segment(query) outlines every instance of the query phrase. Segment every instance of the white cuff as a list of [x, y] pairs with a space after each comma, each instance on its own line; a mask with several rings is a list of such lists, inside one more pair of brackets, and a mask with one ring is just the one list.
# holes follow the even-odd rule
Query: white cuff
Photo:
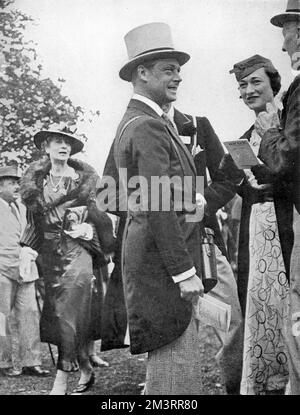
[[20, 253], [20, 257], [24, 255], [28, 255], [31, 256], [33, 261], [35, 261], [38, 255], [38, 252], [27, 246], [22, 246]]
[[195, 267], [192, 267], [192, 268], [182, 273], [175, 276], [172, 276], [174, 282], [177, 283], [178, 283], [187, 279], [191, 277], [196, 274], [196, 270]]

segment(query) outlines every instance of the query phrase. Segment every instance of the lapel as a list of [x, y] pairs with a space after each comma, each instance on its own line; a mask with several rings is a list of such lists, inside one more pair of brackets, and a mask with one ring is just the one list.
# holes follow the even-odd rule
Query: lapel
[[175, 108], [174, 109], [174, 121], [178, 130], [179, 135], [186, 136], [192, 136], [193, 132], [190, 131], [190, 127], [194, 127], [192, 117], [188, 117], [188, 116], [182, 113]]
[[[165, 126], [171, 136], [185, 154], [192, 169], [196, 175], [196, 170], [193, 158], [183, 142], [182, 141], [176, 131], [168, 125], [166, 121], [160, 116], [150, 107], [142, 101], [131, 99], [127, 108], [130, 113], [134, 108], [136, 115], [144, 113], [161, 121]], [[185, 123], [187, 119], [184, 115]]]
[[186, 146], [182, 141], [179, 136], [173, 128], [172, 128], [163, 120], [170, 134], [173, 138], [174, 140], [183, 151], [184, 152], [193, 171], [196, 176], [197, 174], [195, 165], [194, 160], [191, 154], [188, 150]]
[[23, 203], [19, 202], [15, 202], [15, 203], [17, 206], [18, 207], [20, 220], [22, 234], [25, 229], [27, 223], [26, 218], [26, 209]]
[[[12, 220], [16, 223], [17, 223], [19, 228], [21, 229], [21, 223], [19, 217], [17, 218], [15, 214], [13, 214], [9, 205], [7, 204], [0, 198], [0, 202], [2, 207], [6, 213], [5, 212], [4, 217], [8, 217], [5, 215], [9, 215], [11, 219]], [[17, 209], [17, 207], [14, 208]]]

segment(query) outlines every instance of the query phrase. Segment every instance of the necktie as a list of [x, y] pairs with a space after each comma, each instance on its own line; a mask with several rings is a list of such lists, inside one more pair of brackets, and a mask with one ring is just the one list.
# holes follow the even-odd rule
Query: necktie
[[19, 222], [19, 217], [17, 212], [17, 208], [13, 202], [9, 204], [11, 211], [13, 214], [17, 219]]
[[176, 129], [174, 125], [166, 113], [164, 113], [163, 112], [162, 117], [172, 129], [176, 131]]

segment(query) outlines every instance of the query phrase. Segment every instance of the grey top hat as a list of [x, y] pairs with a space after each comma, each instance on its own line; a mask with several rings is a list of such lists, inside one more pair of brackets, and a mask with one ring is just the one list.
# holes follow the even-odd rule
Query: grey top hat
[[71, 146], [71, 151], [70, 156], [79, 152], [83, 149], [84, 145], [81, 140], [80, 140], [74, 136], [72, 132], [66, 127], [65, 128], [59, 131], [59, 130], [50, 129], [48, 130], [44, 130], [40, 131], [34, 135], [34, 142], [37, 148], [40, 149], [42, 144], [45, 140], [51, 136], [56, 135], [62, 136], [64, 138], [68, 138], [68, 140]]
[[270, 19], [272, 20], [270, 20], [272, 24], [278, 27], [283, 27], [284, 22], [295, 21], [300, 21], [300, 0], [288, 0], [286, 12], [275, 16]]
[[126, 44], [129, 61], [120, 69], [119, 76], [124, 80], [131, 81], [133, 69], [142, 63], [149, 60], [173, 58], [177, 60], [181, 67], [183, 65], [191, 58], [187, 53], [175, 50], [173, 44], [170, 27], [165, 23], [155, 22], [136, 27], [125, 35], [125, 44]]
[[21, 178], [21, 175], [17, 165], [13, 165], [11, 166], [4, 166], [0, 167], [0, 179], [3, 178], [7, 178], [9, 177], [19, 179]]

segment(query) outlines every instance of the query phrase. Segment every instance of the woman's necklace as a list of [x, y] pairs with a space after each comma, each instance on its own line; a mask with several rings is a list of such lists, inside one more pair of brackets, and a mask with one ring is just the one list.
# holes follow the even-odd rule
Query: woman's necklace
[[52, 177], [54, 177], [52, 172], [50, 170], [49, 174], [50, 173], [49, 175], [52, 188], [53, 192], [58, 192], [59, 188], [60, 185], [62, 181], [65, 176], [64, 173], [61, 177], [57, 184], [55, 185], [52, 179]]

